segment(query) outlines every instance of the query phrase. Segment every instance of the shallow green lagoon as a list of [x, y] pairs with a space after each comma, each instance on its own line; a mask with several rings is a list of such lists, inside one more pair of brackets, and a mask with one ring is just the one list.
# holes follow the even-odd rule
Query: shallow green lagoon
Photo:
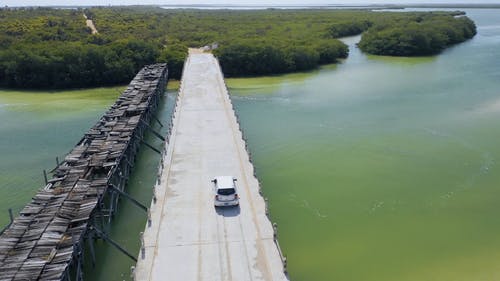
[[307, 74], [260, 79], [232, 80], [228, 82], [254, 157], [274, 221], [278, 222], [280, 241], [288, 257], [291, 279], [301, 281], [345, 281], [500, 280], [500, 171], [497, 163], [500, 158], [500, 81], [500, 10], [471, 10], [467, 13], [475, 19], [480, 31], [475, 39], [455, 47], [436, 57], [414, 58], [394, 58], [365, 56], [354, 46], [359, 37], [344, 39], [351, 47], [350, 57], [340, 65]]
[[56, 166], [56, 155], [61, 159], [79, 140], [88, 129], [99, 119], [102, 114], [114, 101], [123, 87], [81, 90], [58, 92], [23, 92], [4, 90], [0, 90], [0, 225], [3, 226], [8, 220], [7, 211], [8, 207], [18, 211], [28, 202], [36, 190], [43, 186], [43, 169], [50, 170]]

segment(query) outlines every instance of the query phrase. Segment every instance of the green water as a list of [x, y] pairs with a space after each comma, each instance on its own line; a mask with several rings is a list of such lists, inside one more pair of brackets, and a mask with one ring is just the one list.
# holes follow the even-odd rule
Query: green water
[[[365, 56], [354, 47], [358, 37], [345, 39], [351, 47], [350, 57], [341, 64], [326, 67], [314, 72], [253, 79], [232, 79], [228, 81], [266, 195], [269, 199], [272, 218], [278, 223], [280, 243], [289, 260], [289, 270], [293, 281], [493, 281], [500, 280], [500, 175], [499, 170], [500, 148], [497, 144], [500, 137], [500, 10], [468, 10], [469, 14], [479, 26], [479, 33], [473, 40], [452, 48], [439, 56], [409, 59]], [[53, 169], [56, 155], [62, 158], [115, 100], [122, 87], [69, 92], [43, 93], [0, 91], [0, 225], [7, 223], [7, 208], [21, 209], [43, 183], [42, 169]], [[133, 262], [106, 243], [100, 242], [96, 268], [87, 265], [86, 280], [129, 280], [129, 269]], [[112, 237], [134, 254], [138, 253], [138, 234], [144, 227], [146, 216], [141, 210], [124, 200], [111, 229]], [[148, 205], [159, 157], [154, 152], [143, 146], [127, 191]], [[162, 101], [158, 116], [167, 123], [175, 96], [175, 89], [170, 89]], [[147, 141], [158, 147], [161, 143], [151, 135]], [[154, 125], [164, 134], [167, 130]]]
[[479, 33], [473, 40], [454, 47], [436, 57], [416, 58], [393, 58], [366, 56], [354, 47], [359, 37], [345, 39], [351, 48], [350, 57], [341, 64], [306, 74], [258, 79], [235, 79], [228, 82], [262, 182], [265, 194], [269, 199], [272, 218], [278, 223], [280, 242], [288, 257], [291, 279], [298, 281], [345, 281], [500, 280], [500, 171], [497, 163], [500, 158], [500, 86], [500, 10], [469, 10], [468, 14], [478, 23]]
[[42, 169], [50, 170], [56, 166], [56, 155], [61, 159], [78, 142], [83, 135], [100, 117], [104, 112], [114, 101], [123, 87], [57, 92], [23, 92], [0, 90], [0, 227], [8, 222], [7, 209], [11, 208], [16, 212], [22, 209], [34, 194], [37, 189], [42, 187], [44, 182]]

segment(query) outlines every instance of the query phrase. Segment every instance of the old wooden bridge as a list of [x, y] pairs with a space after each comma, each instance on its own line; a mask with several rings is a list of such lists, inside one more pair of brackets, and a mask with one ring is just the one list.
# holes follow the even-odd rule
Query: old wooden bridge
[[93, 242], [94, 238], [102, 238], [115, 243], [106, 236], [104, 229], [111, 219], [116, 209], [119, 196], [127, 196], [124, 189], [134, 163], [135, 157], [145, 132], [148, 128], [166, 84], [167, 78], [167, 69], [164, 63], [144, 67], [136, 76], [116, 102], [84, 136], [62, 162], [55, 168], [51, 179], [46, 178], [46, 186], [39, 190], [32, 200], [0, 235], [0, 280], [83, 280], [82, 265], [85, 252], [94, 256]]

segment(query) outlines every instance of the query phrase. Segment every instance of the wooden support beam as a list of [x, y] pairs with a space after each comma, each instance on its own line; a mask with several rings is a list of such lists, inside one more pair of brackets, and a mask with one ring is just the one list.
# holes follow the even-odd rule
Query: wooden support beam
[[141, 203], [137, 200], [132, 197], [128, 194], [118, 188], [113, 185], [110, 185], [110, 188], [114, 191], [118, 193], [128, 199], [134, 204], [140, 208], [147, 212], [148, 210], [148, 209], [145, 205]]
[[157, 149], [148, 143], [146, 141], [142, 140], [142, 143], [159, 154], [161, 155], [162, 154], [160, 150]]
[[137, 259], [124, 248], [119, 245], [118, 243], [113, 240], [107, 235], [103, 232], [94, 226], [89, 227], [96, 232], [99, 236], [108, 242], [121, 252], [130, 258], [134, 261], [137, 262]]
[[109, 207], [108, 220], [108, 226], [111, 222], [114, 210], [114, 208], [115, 196], [116, 196], [114, 192], [112, 192], [111, 195]]
[[94, 233], [91, 231], [90, 231], [87, 238], [89, 248], [91, 256], [92, 267], [95, 268], [96, 260], [94, 245], [94, 238], [93, 240]]
[[105, 225], [105, 220], [104, 213], [102, 209], [101, 203], [98, 208], [99, 208], [98, 213], [99, 211], [100, 215], [101, 228], [104, 229]]
[[165, 141], [165, 139], [161, 134], [157, 132], [148, 124], [144, 121], [143, 122], [146, 126], [154, 135], [160, 139], [160, 140]]
[[11, 208], [8, 209], [10, 221], [1, 231], [0, 229], [0, 235], [2, 235], [12, 224], [14, 220], [12, 210]]
[[165, 127], [164, 126], [158, 118], [154, 115], [152, 115], [152, 117], [161, 127]]
[[45, 181], [45, 185], [49, 184], [48, 183], [47, 173], [46, 170], [43, 170], [44, 179]]

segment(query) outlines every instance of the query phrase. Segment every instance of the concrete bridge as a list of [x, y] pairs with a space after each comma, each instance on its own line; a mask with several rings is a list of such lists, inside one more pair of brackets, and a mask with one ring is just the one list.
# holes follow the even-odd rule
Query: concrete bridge
[[[250, 161], [238, 122], [230, 100], [218, 62], [213, 55], [192, 49], [185, 65], [181, 86], [177, 102], [170, 139], [167, 144], [155, 189], [155, 195], [150, 208], [150, 216], [142, 238], [143, 244], [134, 273], [135, 280], [159, 281], [164, 280], [180, 281], [203, 280], [217, 281], [232, 280], [236, 281], [253, 280], [288, 280], [286, 273], [286, 260], [282, 254], [275, 236], [275, 230], [266, 214], [266, 203], [260, 192], [259, 182], [254, 175], [254, 168]], [[231, 175], [238, 179], [237, 186], [240, 197], [240, 207], [214, 209], [214, 193], [211, 181], [215, 176]]]

